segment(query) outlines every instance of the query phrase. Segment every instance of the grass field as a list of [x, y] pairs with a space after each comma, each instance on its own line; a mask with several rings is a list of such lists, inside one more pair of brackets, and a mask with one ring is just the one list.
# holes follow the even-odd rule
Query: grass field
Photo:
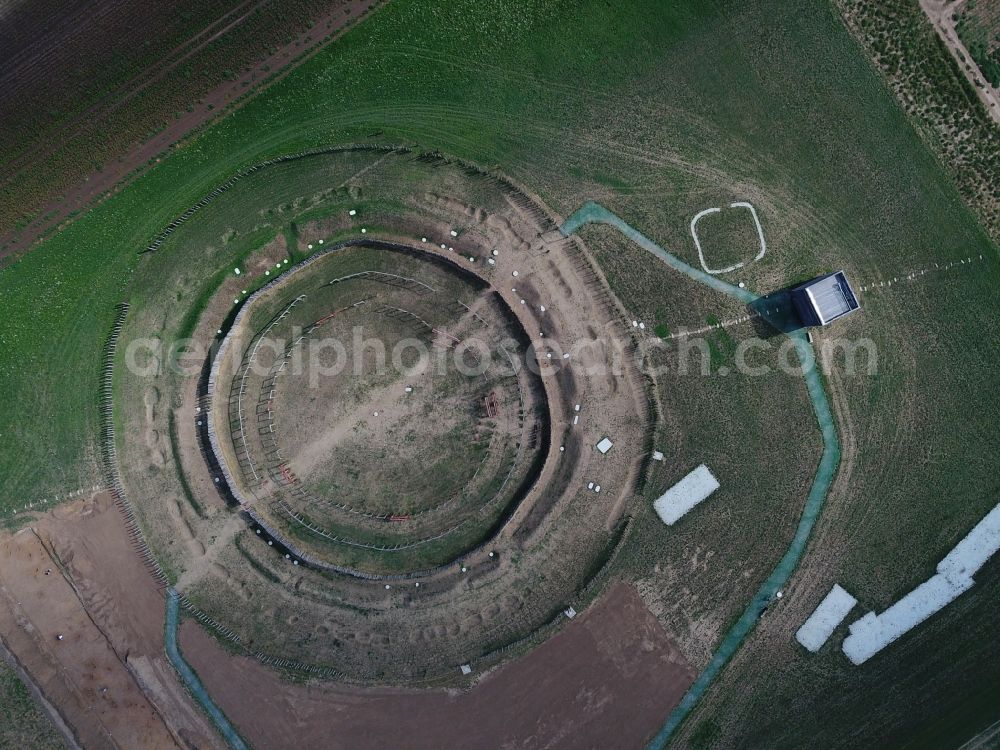
[[28, 690], [15, 673], [5, 662], [0, 661], [0, 750], [20, 750], [27, 747], [39, 750], [55, 750], [65, 746], [55, 729], [32, 698]]
[[[733, 278], [763, 292], [838, 267], [863, 287], [968, 257], [976, 262], [862, 294], [863, 310], [837, 332], [872, 339], [879, 349], [878, 375], [849, 377], [837, 370], [829, 378], [846, 451], [843, 468], [802, 569], [802, 591], [841, 581], [867, 606], [878, 609], [923, 578], [941, 556], [994, 502], [999, 380], [995, 370], [997, 250], [830, 5], [819, 0], [798, 3], [794, 14], [775, 1], [658, 3], [534, 2], [517, 8], [462, 1], [446, 11], [414, 0], [397, 0], [269, 90], [0, 274], [0, 386], [9, 399], [0, 417], [0, 458], [4, 511], [26, 500], [94, 483], [98, 355], [117, 301], [131, 295], [130, 280], [138, 264], [169, 263], [169, 258], [142, 259], [136, 254], [161, 227], [238, 168], [280, 153], [348, 141], [408, 142], [502, 168], [566, 216], [585, 199], [595, 198], [690, 263], [698, 263], [688, 229], [692, 214], [736, 194], [757, 206], [768, 242], [768, 255]], [[1000, 654], [991, 639], [963, 642], [962, 658], [949, 663], [943, 639], [987, 631], [992, 574], [983, 571], [983, 582], [948, 612], [871, 664], [849, 670], [836, 652], [807, 658], [792, 649], [793, 618], [773, 612], [683, 731], [724, 744], [763, 744], [765, 731], [780, 731], [785, 745], [799, 744], [824, 717], [831, 684], [843, 687], [843, 699], [831, 699], [830, 738], [860, 743], [921, 736], [932, 713], [967, 735], [987, 721], [988, 703], [977, 702], [1000, 669]], [[658, 289], [643, 288], [648, 269], [640, 264], [618, 270], [615, 289], [665, 333], [724, 315], [709, 306], [686, 319], [684, 310], [661, 306]], [[742, 434], [747, 453], [756, 453], [786, 425], [778, 412], [772, 429]], [[779, 550], [759, 550], [744, 538], [754, 568], [766, 567]], [[892, 702], [873, 717], [871, 707], [894, 675]], [[936, 664], [935, 684], [953, 686], [946, 695], [918, 678]], [[623, 567], [636, 577], [656, 563], [650, 557]], [[741, 499], [749, 508], [763, 507], [762, 488]], [[650, 545], [669, 543], [652, 528], [646, 529]], [[587, 241], [610, 251], [613, 241], [599, 235]], [[715, 357], [724, 359], [729, 342], [719, 337]], [[962, 665], [973, 663], [978, 678], [962, 678]]]
[[[750, 368], [769, 368], [765, 375], [743, 373], [734, 361], [736, 348], [759, 333], [749, 322], [690, 337], [681, 334], [746, 314], [739, 302], [676, 273], [661, 264], [649, 265], [649, 255], [608, 228], [585, 229], [589, 245], [601, 248], [598, 259], [615, 291], [638, 319], [662, 321], [676, 336], [650, 355], [650, 364], [667, 370], [656, 381], [664, 418], [653, 443], [668, 458], [653, 463], [645, 489], [645, 515], [616, 561], [620, 573], [638, 581], [643, 598], [674, 635], [689, 662], [702, 667], [708, 660], [716, 642], [746, 605], [747, 593], [757, 590], [789, 544], [823, 446], [802, 380], [779, 370], [781, 337], [775, 337], [771, 350], [752, 352], [745, 361]], [[705, 461], [722, 486], [700, 509], [673, 528], [667, 529], [652, 512], [652, 501], [701, 462]], [[644, 266], [644, 275], [631, 270]], [[701, 375], [703, 365], [711, 374]]]
[[[984, 248], [984, 238], [830, 9], [818, 1], [793, 19], [769, 17], [766, 2], [724, 12], [707, 3], [689, 3], [669, 11], [664, 8], [619, 10], [612, 25], [603, 6], [585, 3], [570, 14], [548, 3], [495, 14], [474, 4], [444, 15], [405, 0], [368, 22], [127, 188], [0, 276], [4, 391], [21, 395], [4, 415], [0, 434], [13, 437], [0, 456], [10, 495], [23, 496], [71, 487], [79, 476], [94, 476], [90, 440], [96, 421], [90, 387], [80, 374], [99, 370], [92, 356], [111, 321], [111, 303], [124, 295], [136, 254], [157, 230], [235, 169], [271, 155], [332, 142], [357, 140], [381, 129], [380, 141], [410, 140], [489, 164], [499, 163], [568, 213], [584, 196], [600, 198], [669, 247], [691, 251], [685, 219], [723, 186], [769, 196], [761, 211], [784, 209], [783, 224], [768, 232], [786, 246], [779, 276], [803, 274], [817, 268], [822, 247], [879, 247], [881, 265], [957, 256], [970, 245]], [[755, 35], [738, 27], [754, 23], [772, 27], [782, 41], [781, 52], [761, 61]], [[629, 192], [600, 184], [605, 173], [625, 175]], [[583, 40], [605, 46], [610, 64], [584, 52]], [[470, 41], [457, 59], [446, 40], [460, 36]], [[700, 61], [707, 56], [718, 61], [709, 75]], [[365, 67], [346, 64], [359, 56], [370, 61]], [[642, 49], [663, 50], [659, 56], [641, 54]], [[407, 39], [384, 51], [386, 41]], [[901, 151], [914, 157], [897, 163]], [[817, 44], [824, 54], [805, 52]]]

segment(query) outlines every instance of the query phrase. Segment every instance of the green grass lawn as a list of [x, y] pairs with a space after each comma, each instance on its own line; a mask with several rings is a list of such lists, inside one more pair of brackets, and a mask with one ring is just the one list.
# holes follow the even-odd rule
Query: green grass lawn
[[0, 750], [22, 750], [27, 747], [36, 750], [58, 749], [65, 746], [54, 727], [35, 702], [27, 688], [20, 680], [14, 671], [6, 662], [0, 661]]
[[[844, 388], [858, 442], [858, 460], [842, 494], [828, 502], [828, 512], [847, 523], [831, 573], [852, 583], [870, 606], [880, 606], [915, 582], [994, 500], [999, 384], [995, 369], [997, 255], [984, 233], [827, 1], [806, 0], [793, 8], [776, 0], [607, 3], [591, 0], [491, 4], [468, 0], [448, 4], [395, 0], [371, 18], [0, 275], [0, 388], [8, 396], [0, 416], [0, 509], [94, 482], [99, 353], [117, 302], [131, 295], [130, 280], [139, 263], [171, 263], [170, 256], [142, 260], [137, 254], [162, 226], [235, 170], [269, 156], [339, 142], [409, 143], [497, 167], [522, 182], [564, 216], [592, 197], [688, 262], [698, 263], [687, 227], [693, 214], [733, 194], [754, 202], [765, 228], [769, 255], [733, 278], [763, 292], [832, 268], [843, 268], [861, 285], [982, 253], [984, 261], [950, 277], [933, 276], [862, 298], [863, 311], [842, 331], [872, 337], [881, 352], [879, 376], [850, 381]], [[803, 662], [802, 705], [793, 719], [805, 726], [821, 719], [824, 669]], [[780, 711], [748, 715], [753, 682], [735, 685], [725, 673], [719, 689], [736, 697], [745, 720], [737, 735], [748, 742]], [[706, 324], [702, 313], [686, 321], [673, 308], [663, 330]], [[970, 642], [979, 662], [1000, 669], [1000, 654]], [[870, 720], [870, 700], [842, 713], [843, 722]], [[866, 739], [891, 735], [898, 714], [890, 711]], [[892, 698], [902, 706], [918, 687], [908, 682]], [[955, 694], [973, 694], [975, 681], [955, 681]], [[642, 299], [653, 321], [660, 303]], [[969, 614], [981, 624], [989, 614], [981, 607]], [[865, 679], [865, 666], [845, 676]]]
[[[0, 386], [10, 399], [0, 418], [0, 476], [4, 476], [4, 505], [71, 489], [94, 479], [95, 388], [99, 347], [146, 244], [159, 228], [236, 169], [268, 156], [378, 134], [378, 142], [410, 142], [504, 168], [568, 214], [583, 197], [597, 197], [652, 236], [691, 258], [686, 219], [721, 190], [741, 186], [768, 199], [760, 209], [783, 245], [768, 267], [784, 274], [817, 267], [823, 253], [838, 246], [856, 253], [855, 263], [898, 264], [985, 248], [982, 235], [830, 9], [817, 0], [788, 15], [769, 2], [729, 5], [697, 1], [669, 7], [652, 1], [614, 9], [600, 2], [538, 2], [500, 9], [469, 1], [444, 11], [428, 3], [401, 0], [382, 10], [275, 86], [0, 274]], [[606, 175], [623, 175], [633, 187], [626, 191]]]

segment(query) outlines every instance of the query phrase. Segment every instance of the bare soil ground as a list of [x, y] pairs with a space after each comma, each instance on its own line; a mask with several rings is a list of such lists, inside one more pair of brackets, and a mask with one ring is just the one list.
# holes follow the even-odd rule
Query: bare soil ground
[[491, 673], [468, 691], [367, 689], [287, 683], [254, 660], [228, 655], [207, 633], [189, 620], [181, 628], [181, 648], [232, 722], [255, 746], [273, 748], [353, 748], [397, 747], [418, 748], [641, 748], [694, 679], [695, 673], [631, 586], [618, 582], [602, 600], [529, 655]]
[[[387, 305], [413, 313], [439, 330], [445, 330], [460, 308], [454, 300], [434, 294], [432, 300], [407, 299], [399, 289], [381, 283], [348, 280], [328, 289], [341, 292], [321, 309], [338, 309], [337, 317], [321, 326], [297, 351], [310, 351], [299, 368], [295, 360], [274, 381], [268, 409], [274, 416], [271, 432], [296, 477], [302, 481], [317, 505], [330, 498], [364, 512], [408, 514], [434, 508], [460, 493], [473, 498], [478, 493], [471, 484], [478, 479], [479, 486], [488, 483], [493, 472], [479, 470], [492, 451], [499, 456], [508, 440], [493, 441], [493, 423], [486, 424], [484, 400], [490, 392], [503, 396], [510, 369], [495, 364], [478, 377], [465, 377], [455, 371], [451, 347], [430, 347], [431, 331], [413, 331], [385, 313]], [[307, 303], [329, 292], [325, 289], [315, 292], [269, 333], [269, 339], [287, 340], [281, 335], [298, 325], [308, 327], [312, 318]], [[392, 353], [400, 341], [421, 342], [427, 354], [426, 366], [415, 370], [388, 354], [382, 357], [376, 350]], [[341, 343], [348, 354], [342, 371], [335, 376], [320, 369], [319, 345]], [[430, 269], [397, 270], [434, 284], [438, 275]], [[352, 338], [356, 332], [372, 345], [357, 349]], [[512, 410], [519, 406], [516, 389], [506, 397]], [[314, 507], [309, 515], [321, 523], [325, 513]], [[455, 328], [455, 333], [484, 339], [478, 330], [466, 334]], [[360, 298], [366, 302], [358, 308], [343, 309]], [[340, 357], [330, 354], [330, 365]]]
[[[230, 654], [193, 621], [184, 621], [180, 637], [182, 650], [227, 715], [254, 746], [267, 748], [466, 747], [641, 747], [692, 682], [695, 673], [631, 586], [619, 582], [598, 602], [529, 656], [489, 673], [468, 691], [379, 689], [284, 682], [277, 673], [251, 659]], [[73, 741], [84, 747], [216, 747], [220, 744], [178, 682], [162, 654], [163, 597], [133, 551], [121, 518], [106, 495], [58, 509], [0, 545], [0, 616], [6, 643], [71, 729]]]
[[[261, 502], [277, 491], [299, 517], [290, 523], [284, 511], [266, 517], [293, 537], [300, 549], [344, 553], [342, 537], [356, 544], [405, 545], [413, 544], [411, 565], [425, 569], [455, 556], [485, 532], [517, 494], [519, 482], [542, 446], [537, 382], [527, 382], [524, 367], [518, 376], [503, 353], [503, 342], [515, 335], [512, 318], [497, 305], [495, 293], [481, 293], [446, 264], [416, 260], [411, 254], [385, 249], [343, 248], [320, 259], [305, 278], [295, 273], [252, 305], [249, 319], [263, 325], [245, 345], [255, 358], [237, 372], [229, 392], [245, 394], [229, 401], [230, 423], [244, 426], [246, 434], [232, 442], [238, 454], [247, 451], [241, 477]], [[476, 369], [463, 373], [454, 361], [461, 351], [477, 351], [484, 346], [491, 356], [465, 364]], [[401, 355], [414, 355], [421, 346], [427, 357], [423, 374], [408, 372]], [[355, 275], [391, 270], [391, 280]], [[405, 277], [418, 291], [400, 289], [398, 279]], [[494, 394], [494, 415], [487, 414], [486, 399]], [[334, 286], [319, 282], [331, 278], [341, 279]]]
[[85, 748], [124, 747], [160, 748], [220, 746], [213, 730], [189, 698], [163, 654], [163, 598], [132, 548], [123, 521], [107, 495], [61, 507], [42, 518], [36, 525], [0, 542], [0, 628], [4, 643], [46, 699], [56, 707], [74, 742]]

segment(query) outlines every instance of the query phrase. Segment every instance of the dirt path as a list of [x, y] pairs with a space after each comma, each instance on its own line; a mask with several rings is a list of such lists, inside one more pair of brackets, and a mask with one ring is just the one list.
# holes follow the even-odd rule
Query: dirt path
[[[156, 162], [174, 144], [185, 139], [194, 131], [226, 115], [229, 107], [245, 102], [248, 93], [255, 94], [282, 78], [299, 64], [314, 55], [329, 42], [319, 41], [310, 50], [303, 40], [313, 33], [307, 29], [265, 59], [259, 60], [252, 70], [220, 85], [200, 98], [202, 102], [195, 111], [182, 113], [178, 119], [169, 118], [167, 126], [152, 139], [136, 143], [118, 158], [105, 160], [102, 171], [94, 171], [64, 190], [54, 185], [53, 192], [62, 194], [61, 201], [54, 198], [38, 208], [35, 220], [22, 230], [9, 232], [0, 237], [0, 261], [18, 257], [31, 248], [40, 237], [70, 220], [71, 216], [89, 207], [112, 191], [143, 173], [147, 165]], [[343, 5], [339, 3], [326, 16], [315, 19], [314, 28], [328, 28], [330, 40], [336, 39], [353, 22], [369, 10], [371, 3], [361, 0], [351, 0]], [[162, 74], [150, 78], [148, 69], [114, 102], [100, 109], [100, 114], [88, 111], [91, 118], [108, 114], [160, 78]], [[55, 140], [53, 148], [34, 153], [18, 164], [19, 173], [53, 154], [68, 143], [77, 132], [64, 131], [65, 135]], [[260, 70], [279, 69], [286, 68], [262, 85], [254, 80]], [[203, 42], [201, 47], [236, 25], [248, 15], [249, 11]], [[187, 54], [168, 65], [168, 71], [187, 58]]]
[[[536, 651], [487, 675], [469, 691], [378, 689], [329, 684], [286, 682], [259, 662], [230, 654], [192, 620], [183, 622], [180, 640], [184, 654], [233, 723], [255, 746], [272, 748], [467, 747], [596, 748], [642, 746], [694, 679], [694, 671], [630, 585], [617, 583], [598, 602]], [[220, 748], [220, 743], [166, 664], [162, 651], [163, 597], [131, 548], [119, 514], [106, 496], [58, 508], [35, 526], [0, 542], [0, 633], [45, 700], [53, 704], [74, 743], [87, 748]]]
[[958, 36], [953, 19], [954, 14], [965, 4], [966, 0], [920, 0], [920, 6], [930, 20], [936, 31], [979, 96], [991, 118], [1000, 126], [1000, 92], [986, 81], [968, 50]]
[[961, 746], [958, 750], [989, 750], [1000, 745], [1000, 720]]
[[161, 748], [220, 747], [219, 739], [187, 695], [162, 652], [163, 598], [130, 544], [123, 522], [107, 494], [54, 509], [34, 526], [0, 542], [0, 629], [4, 643], [47, 701], [54, 706], [76, 742], [85, 748], [126, 747]]
[[231, 515], [226, 520], [210, 545], [206, 549], [203, 555], [189, 558], [187, 566], [179, 578], [177, 584], [178, 588], [190, 586], [200, 579], [208, 569], [215, 565], [218, 557], [233, 541], [236, 536], [246, 528], [246, 522], [237, 515]]

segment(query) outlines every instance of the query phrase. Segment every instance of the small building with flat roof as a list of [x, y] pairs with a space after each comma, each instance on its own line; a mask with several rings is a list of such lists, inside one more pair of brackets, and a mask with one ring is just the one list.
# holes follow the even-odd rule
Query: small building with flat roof
[[858, 309], [860, 305], [856, 295], [843, 271], [838, 271], [812, 280], [792, 290], [791, 295], [795, 307], [805, 326], [824, 326]]

